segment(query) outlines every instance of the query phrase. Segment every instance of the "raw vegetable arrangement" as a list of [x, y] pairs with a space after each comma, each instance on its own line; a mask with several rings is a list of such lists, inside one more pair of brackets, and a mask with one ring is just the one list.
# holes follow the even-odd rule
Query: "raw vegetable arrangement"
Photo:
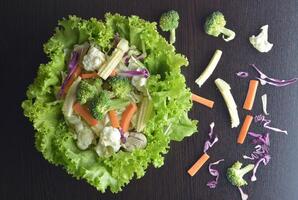
[[[188, 112], [192, 106], [192, 101], [212, 109], [215, 102], [190, 92], [185, 83], [185, 79], [181, 72], [181, 67], [189, 65], [186, 57], [175, 52], [176, 30], [179, 24], [179, 15], [177, 11], [171, 10], [161, 15], [159, 23], [161, 31], [169, 31], [169, 43], [158, 33], [156, 23], [150, 23], [136, 16], [127, 17], [116, 14], [106, 13], [104, 22], [93, 18], [86, 20], [74, 16], [61, 20], [55, 33], [44, 46], [45, 53], [49, 56], [50, 62], [39, 67], [37, 78], [28, 88], [27, 99], [22, 104], [25, 114], [33, 123], [35, 130], [36, 147], [50, 163], [63, 166], [67, 172], [77, 178], [82, 178], [102, 192], [108, 188], [113, 192], [118, 192], [134, 177], [139, 178], [144, 176], [146, 168], [152, 163], [156, 168], [163, 165], [163, 157], [169, 149], [170, 140], [180, 141], [185, 137], [190, 136], [197, 131], [197, 121], [188, 118]], [[252, 162], [243, 167], [241, 161], [236, 161], [226, 172], [226, 176], [230, 183], [238, 188], [242, 199], [249, 198], [241, 188], [248, 184], [243, 175], [252, 172], [251, 181], [256, 181], [256, 170], [262, 162], [266, 166], [271, 158], [269, 151], [269, 133], [259, 134], [250, 130], [250, 126], [253, 121], [262, 125], [266, 130], [288, 134], [286, 130], [270, 126], [271, 120], [267, 119], [267, 94], [262, 95], [263, 114], [255, 116], [247, 114], [244, 120], [239, 118], [239, 109], [233, 96], [231, 86], [219, 76], [214, 83], [224, 99], [231, 121], [231, 129], [242, 125], [237, 140], [237, 144], [243, 144], [247, 136], [251, 137], [256, 149], [249, 155], [243, 155], [243, 159]], [[250, 80], [246, 97], [243, 104], [243, 110], [252, 111], [258, 87], [268, 84], [277, 87], [282, 87], [295, 83], [298, 79], [281, 80], [267, 76], [255, 65], [250, 65], [259, 75], [254, 79]], [[204, 29], [207, 35], [218, 37], [220, 34], [227, 43], [237, 37], [235, 32], [227, 28], [224, 15], [217, 10], [206, 18]], [[190, 176], [194, 176], [209, 159], [208, 149], [213, 148], [220, 139], [214, 130], [216, 122], [211, 122], [210, 127], [209, 138], [205, 143], [201, 157], [187, 171]], [[270, 51], [273, 46], [268, 40], [268, 25], [262, 27], [259, 35], [250, 37], [249, 42], [259, 51], [263, 53]], [[222, 50], [216, 50], [206, 68], [195, 82], [202, 88], [215, 70], [223, 54]], [[216, 167], [225, 160], [221, 158], [208, 164], [209, 172], [214, 178], [207, 183], [208, 188], [216, 189], [221, 172]], [[250, 77], [249, 72], [241, 71], [235, 74], [242, 79]]]
[[[247, 114], [242, 124], [237, 140], [237, 144], [243, 144], [248, 134], [253, 138], [252, 142], [255, 146], [255, 150], [249, 156], [243, 155], [243, 160], [248, 160], [252, 162], [243, 167], [243, 162], [237, 161], [228, 168], [226, 172], [226, 177], [231, 184], [239, 189], [242, 200], [248, 199], [248, 195], [243, 191], [242, 187], [248, 184], [244, 176], [248, 173], [252, 172], [251, 178], [251, 182], [257, 181], [256, 173], [260, 164], [267, 165], [272, 157], [269, 153], [270, 142], [268, 131], [272, 131], [287, 134], [289, 133], [285, 130], [270, 126], [271, 120], [266, 119], [265, 115], [269, 115], [267, 108], [267, 94], [263, 94], [261, 98], [264, 115], [262, 114], [255, 116]], [[294, 78], [287, 80], [281, 80], [274, 78], [272, 78], [263, 73], [256, 65], [252, 64], [251, 66], [258, 74], [260, 76], [255, 78], [258, 80], [250, 80], [246, 97], [243, 104], [243, 109], [248, 111], [252, 110], [256, 96], [257, 91], [259, 84], [262, 86], [267, 84], [278, 87], [283, 87], [295, 83], [298, 79], [298, 78]], [[207, 34], [216, 37], [218, 37], [221, 33], [224, 40], [228, 42], [234, 39], [237, 33], [226, 28], [226, 21], [223, 14], [218, 11], [216, 11], [206, 18], [204, 29]], [[220, 78], [216, 78], [215, 84], [222, 95], [227, 107], [231, 120], [231, 128], [239, 127], [240, 123], [237, 105], [231, 92], [231, 88], [229, 84]], [[189, 176], [194, 176], [199, 170], [210, 158], [206, 151], [214, 145], [220, 139], [216, 136], [212, 137], [215, 124], [213, 121], [210, 125], [209, 139], [205, 142], [203, 154], [192, 166], [188, 171]], [[262, 53], [269, 52], [273, 46], [268, 40], [268, 25], [266, 25], [261, 27], [261, 32], [258, 36], [250, 36], [249, 41], [255, 49]], [[212, 74], [220, 60], [221, 56], [223, 52], [220, 50], [216, 50], [208, 65], [195, 82], [196, 82], [200, 88]], [[211, 189], [217, 188], [220, 172], [213, 167], [224, 161], [224, 159], [220, 159], [210, 163], [208, 169], [211, 176], [215, 177], [215, 179], [208, 181], [207, 186]], [[250, 126], [253, 121], [262, 124], [267, 133], [263, 134], [260, 134], [250, 131]], [[249, 76], [248, 72], [240, 71], [235, 74], [241, 78], [248, 78]], [[212, 108], [214, 102], [212, 102], [212, 106], [208, 107]], [[195, 100], [194, 95], [191, 99]], [[207, 104], [201, 103], [208, 106]]]
[[28, 88], [27, 95], [28, 99], [23, 102], [24, 114], [31, 120], [36, 131], [35, 136], [36, 147], [50, 163], [63, 166], [70, 174], [77, 178], [82, 178], [102, 192], [108, 188], [113, 192], [118, 192], [135, 176], [139, 178], [144, 176], [146, 168], [152, 163], [156, 168], [163, 165], [164, 155], [168, 152], [170, 140], [179, 141], [197, 131], [197, 121], [189, 119], [187, 114], [192, 105], [190, 90], [186, 86], [180, 67], [189, 65], [186, 57], [175, 52], [175, 48], [166, 41], [157, 31], [156, 23], [150, 23], [136, 16], [128, 17], [107, 13], [104, 22], [93, 18], [86, 20], [74, 16], [61, 20], [55, 33], [44, 46], [45, 53], [49, 56], [50, 62], [40, 66], [36, 79]]

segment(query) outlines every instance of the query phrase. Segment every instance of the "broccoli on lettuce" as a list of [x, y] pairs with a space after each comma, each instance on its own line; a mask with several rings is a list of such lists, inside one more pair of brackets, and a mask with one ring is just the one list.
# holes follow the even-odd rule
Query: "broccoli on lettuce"
[[[168, 44], [164, 38], [157, 32], [156, 23], [152, 23], [135, 16], [128, 17], [107, 13], [105, 22], [92, 18], [88, 20], [73, 16], [60, 20], [54, 34], [44, 46], [44, 50], [49, 58], [49, 62], [40, 66], [36, 78], [27, 91], [27, 98], [22, 104], [25, 114], [33, 124], [36, 131], [35, 136], [36, 147], [48, 161], [56, 165], [61, 165], [74, 177], [84, 179], [98, 190], [104, 192], [108, 189], [114, 192], [119, 192], [134, 177], [139, 178], [143, 176], [149, 164], [159, 167], [163, 165], [164, 155], [169, 149], [170, 140], [179, 140], [194, 133], [196, 129], [196, 122], [186, 117], [192, 105], [190, 98], [190, 91], [186, 86], [184, 77], [180, 71], [181, 67], [188, 64], [187, 59], [182, 55], [175, 53], [173, 46]], [[136, 149], [133, 153], [121, 151], [108, 158], [99, 158], [94, 150], [88, 149], [83, 151], [78, 148], [74, 139], [72, 131], [67, 125], [62, 113], [63, 102], [56, 100], [55, 89], [61, 85], [61, 71], [67, 72], [65, 64], [74, 45], [86, 42], [92, 42], [99, 46], [104, 52], [108, 52], [112, 46], [113, 37], [116, 33], [128, 41], [130, 46], [135, 45], [138, 50], [147, 52], [147, 56], [144, 61], [151, 75], [146, 86], [152, 99], [152, 114], [148, 120], [143, 132], [148, 139], [146, 149]], [[127, 104], [124, 100], [111, 101], [111, 107], [121, 104]], [[170, 130], [170, 134], [164, 134], [164, 130], [173, 122], [175, 129]], [[89, 94], [81, 97], [83, 101], [89, 98]], [[187, 127], [185, 118], [193, 123], [187, 122]]]

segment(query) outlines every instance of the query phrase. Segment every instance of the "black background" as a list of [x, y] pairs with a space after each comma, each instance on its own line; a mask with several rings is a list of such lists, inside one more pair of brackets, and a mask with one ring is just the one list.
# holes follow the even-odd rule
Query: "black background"
[[[239, 108], [241, 121], [248, 112], [241, 109], [246, 93], [249, 79], [240, 79], [234, 75], [239, 71], [248, 71], [253, 78], [255, 74], [247, 65], [254, 62], [265, 72], [274, 77], [287, 79], [298, 75], [298, 0], [201, 0], [169, 0], [165, 1], [133, 0], [62, 0], [41, 1], [37, 0], [0, 0], [0, 28], [0, 64], [1, 111], [0, 144], [1, 148], [0, 167], [0, 199], [36, 200], [47, 199], [62, 199], [69, 200], [94, 199], [103, 200], [107, 199], [190, 200], [204, 200], [208, 199], [225, 200], [240, 199], [237, 189], [231, 186], [222, 175], [217, 189], [211, 190], [206, 187], [206, 182], [212, 178], [208, 173], [206, 164], [194, 178], [185, 173], [201, 154], [204, 141], [207, 137], [210, 122], [215, 121], [215, 132], [220, 136], [220, 142], [210, 151], [211, 161], [224, 158], [225, 162], [219, 166], [221, 173], [236, 160], [241, 159], [242, 154], [251, 152], [253, 147], [248, 140], [241, 146], [235, 143], [240, 128], [231, 129], [229, 116], [223, 101], [213, 82], [218, 76], [231, 84], [232, 90]], [[157, 169], [150, 167], [142, 179], [134, 180], [118, 194], [101, 194], [84, 181], [78, 181], [66, 174], [63, 169], [49, 164], [34, 147], [34, 132], [32, 126], [24, 116], [20, 107], [21, 101], [25, 99], [25, 92], [28, 85], [33, 81], [39, 64], [47, 62], [41, 46], [52, 34], [58, 20], [70, 14], [74, 14], [86, 18], [93, 17], [102, 18], [105, 12], [118, 12], [125, 15], [136, 14], [147, 20], [156, 21], [162, 12], [170, 9], [176, 9], [180, 14], [181, 19], [177, 34], [176, 49], [189, 58], [190, 66], [182, 70], [192, 91], [215, 101], [215, 106], [212, 110], [196, 104], [190, 112], [191, 117], [199, 120], [199, 133], [179, 143], [172, 142], [170, 152], [166, 155], [164, 167]], [[268, 110], [274, 126], [289, 130], [289, 136], [277, 133], [271, 133], [271, 151], [272, 159], [267, 167], [261, 166], [257, 174], [258, 181], [244, 188], [252, 200], [262, 199], [267, 200], [289, 200], [298, 199], [298, 178], [297, 165], [298, 135], [297, 131], [298, 83], [284, 88], [277, 88], [265, 85], [259, 88], [252, 114], [261, 113], [261, 94], [268, 93]], [[225, 14], [229, 27], [237, 32], [236, 39], [228, 43], [220, 39], [207, 36], [202, 29], [204, 18], [211, 12], [218, 9]], [[269, 40], [275, 45], [270, 53], [260, 54], [248, 44], [248, 37], [258, 33], [258, 28], [265, 24], [269, 24]], [[200, 90], [194, 81], [207, 64], [216, 48], [223, 50], [223, 56], [214, 74]], [[259, 132], [265, 132], [260, 126], [254, 124], [250, 129]]]

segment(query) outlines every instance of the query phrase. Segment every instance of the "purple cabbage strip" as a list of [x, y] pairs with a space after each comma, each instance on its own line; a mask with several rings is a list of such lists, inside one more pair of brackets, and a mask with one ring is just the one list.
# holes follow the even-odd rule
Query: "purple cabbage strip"
[[259, 134], [251, 132], [248, 132], [249, 135], [253, 137], [254, 137], [253, 142], [253, 144], [257, 144], [255, 147], [255, 149], [251, 154], [250, 156], [243, 155], [243, 158], [255, 161], [255, 166], [253, 170], [253, 174], [251, 177], [251, 181], [255, 181], [257, 180], [256, 175], [257, 170], [260, 164], [261, 163], [262, 163], [266, 166], [269, 162], [271, 158], [271, 157], [269, 154], [269, 150], [270, 142], [269, 135], [268, 133], [264, 135]]
[[287, 135], [289, 133], [285, 130], [281, 130], [281, 129], [269, 126], [269, 125], [271, 122], [271, 120], [265, 118], [265, 115], [261, 114], [260, 115], [256, 115], [254, 118], [254, 120], [257, 124], [257, 122], [263, 123], [264, 121], [263, 127], [267, 129], [275, 131], [275, 132], [279, 132], [283, 133]]
[[269, 162], [271, 158], [272, 157], [268, 154], [266, 154], [263, 158], [259, 159], [255, 165], [254, 169], [253, 170], [253, 175], [251, 176], [251, 180], [252, 182], [257, 180], [256, 175], [256, 173], [260, 163], [263, 162], [264, 165], [266, 166]]
[[207, 186], [211, 189], [217, 188], [216, 187], [218, 183], [219, 175], [219, 174], [218, 170], [212, 168], [213, 165], [217, 165], [221, 162], [225, 160], [223, 159], [221, 159], [215, 162], [211, 163], [210, 162], [208, 169], [209, 169], [209, 173], [213, 176], [216, 177], [215, 180], [210, 180], [207, 184]]
[[263, 85], [267, 84], [272, 85], [277, 87], [281, 87], [289, 85], [295, 83], [298, 79], [298, 78], [294, 78], [287, 80], [282, 80], [274, 78], [269, 77], [265, 74], [259, 69], [257, 68], [259, 67], [255, 67], [257, 66], [253, 64], [249, 65], [254, 68], [258, 73], [260, 77], [256, 79], [260, 80], [261, 85]]
[[241, 72], [237, 72], [236, 75], [241, 78], [245, 78], [249, 76], [248, 72], [240, 71]]
[[215, 124], [213, 121], [210, 125], [210, 130], [209, 135], [208, 133], [210, 139], [205, 142], [204, 147], [204, 153], [206, 153], [206, 151], [214, 145], [219, 140], [217, 136], [216, 135], [211, 143], [211, 139], [213, 138], [213, 131]]
[[268, 146], [270, 146], [269, 134], [268, 133], [264, 135], [251, 132], [247, 132], [249, 133], [247, 134], [253, 137], [254, 137], [253, 143], [256, 144], [262, 143]]
[[248, 199], [248, 195], [242, 191], [244, 190], [241, 189], [241, 187], [238, 187], [239, 193], [240, 191], [241, 199], [243, 200], [247, 200]]
[[61, 98], [62, 95], [66, 84], [75, 70], [76, 70], [78, 61], [79, 59], [80, 53], [76, 51], [74, 51], [71, 53], [70, 60], [68, 66], [68, 74], [64, 80], [61, 86], [60, 90], [58, 94], [58, 98]]
[[128, 77], [139, 76], [143, 76], [144, 78], [148, 78], [150, 76], [149, 71], [145, 68], [137, 70], [132, 70], [120, 71], [118, 75], [121, 76]]
[[126, 143], [126, 137], [122, 129], [123, 128], [119, 128], [121, 138], [120, 139], [123, 144]]

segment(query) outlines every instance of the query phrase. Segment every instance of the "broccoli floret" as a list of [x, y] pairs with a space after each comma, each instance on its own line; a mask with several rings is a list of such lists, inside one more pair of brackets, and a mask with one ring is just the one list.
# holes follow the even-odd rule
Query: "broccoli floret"
[[98, 78], [96, 79], [92, 79], [84, 80], [79, 83], [76, 95], [77, 96], [77, 100], [82, 104], [88, 103], [86, 102], [91, 99], [94, 95], [98, 93], [101, 89], [102, 80]]
[[128, 97], [132, 90], [132, 86], [128, 78], [124, 77], [117, 76], [109, 79], [108, 82], [110, 85], [113, 92], [115, 96], [115, 97], [119, 98], [124, 99]]
[[159, 23], [160, 27], [163, 31], [170, 31], [170, 42], [171, 44], [175, 43], [176, 40], [175, 31], [177, 28], [179, 24], [179, 15], [177, 11], [173, 10], [166, 12], [161, 15]]
[[247, 183], [243, 176], [252, 170], [253, 170], [254, 166], [253, 164], [249, 164], [245, 167], [241, 169], [242, 165], [243, 164], [238, 161], [231, 166], [231, 167], [227, 169], [227, 178], [231, 183], [233, 185], [237, 187], [241, 187], [242, 186], [247, 185]]
[[217, 37], [221, 34], [223, 34], [223, 38], [225, 41], [229, 41], [235, 38], [235, 32], [229, 29], [225, 28], [226, 22], [226, 21], [223, 14], [221, 12], [217, 11], [215, 12], [214, 12], [209, 16], [207, 17], [204, 28], [206, 33], [209, 35], [216, 37]]
[[108, 111], [109, 107], [110, 109], [111, 100], [108, 91], [104, 90], [100, 92], [99, 95], [94, 96], [90, 101], [89, 104], [89, 108], [92, 115], [95, 119], [102, 120], [104, 116]]

